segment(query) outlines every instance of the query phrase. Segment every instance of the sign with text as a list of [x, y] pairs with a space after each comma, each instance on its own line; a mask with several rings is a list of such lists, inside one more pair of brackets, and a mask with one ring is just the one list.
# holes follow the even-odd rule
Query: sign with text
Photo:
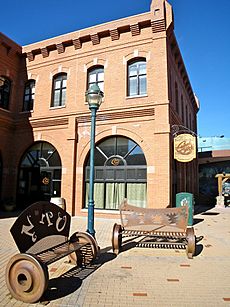
[[196, 158], [196, 137], [190, 134], [180, 134], [174, 138], [174, 157], [177, 161], [182, 162], [189, 162]]

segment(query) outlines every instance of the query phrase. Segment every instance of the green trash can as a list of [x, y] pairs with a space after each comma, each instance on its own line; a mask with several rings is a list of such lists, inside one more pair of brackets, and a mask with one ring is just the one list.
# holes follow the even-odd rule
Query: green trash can
[[187, 205], [189, 209], [188, 224], [188, 226], [192, 226], [193, 224], [194, 205], [194, 201], [193, 194], [185, 192], [181, 192], [176, 194], [176, 207], [179, 207]]

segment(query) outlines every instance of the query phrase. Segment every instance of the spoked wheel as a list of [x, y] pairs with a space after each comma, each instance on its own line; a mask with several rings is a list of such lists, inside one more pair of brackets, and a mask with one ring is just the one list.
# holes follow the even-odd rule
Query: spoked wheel
[[42, 296], [48, 285], [48, 271], [47, 267], [39, 261], [36, 257], [29, 254], [17, 254], [11, 258], [7, 265], [6, 270], [6, 283], [9, 290], [12, 296], [18, 300], [29, 303], [34, 303], [38, 301]]
[[115, 223], [113, 228], [112, 237], [112, 245], [113, 251], [117, 256], [119, 253], [121, 248], [122, 242], [122, 229], [121, 225]]
[[190, 259], [192, 259], [194, 254], [195, 254], [196, 244], [196, 239], [194, 233], [194, 229], [192, 226], [191, 228], [187, 228], [186, 233], [187, 246], [186, 249], [187, 257]]
[[[71, 263], [72, 263], [79, 266], [85, 266], [91, 263], [97, 257], [99, 250], [98, 244], [97, 243], [93, 236], [88, 233], [84, 232], [76, 232], [71, 236], [70, 241], [70, 248], [72, 248], [76, 250], [68, 256]], [[80, 248], [79, 245], [83, 245]]]

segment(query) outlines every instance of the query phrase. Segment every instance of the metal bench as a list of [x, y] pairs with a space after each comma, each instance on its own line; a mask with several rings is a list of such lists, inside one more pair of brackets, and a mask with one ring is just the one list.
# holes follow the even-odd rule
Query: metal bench
[[144, 247], [164, 248], [181, 249], [186, 249], [187, 256], [189, 259], [193, 258], [196, 246], [196, 240], [193, 227], [187, 227], [188, 215], [188, 206], [184, 206], [176, 208], [153, 209], [149, 208], [141, 208], [128, 204], [126, 198], [120, 207], [121, 225], [116, 223], [114, 224], [112, 236], [112, 245], [114, 254], [119, 254], [122, 246], [122, 239], [126, 237], [135, 237], [140, 239], [135, 246]]
[[9, 261], [6, 268], [6, 283], [9, 290], [13, 297], [19, 300], [29, 303], [38, 302], [47, 288], [49, 279], [48, 265], [66, 256], [69, 256], [69, 262], [79, 266], [84, 266], [90, 263], [96, 258], [98, 251], [98, 246], [94, 238], [89, 234], [85, 232], [75, 232], [69, 239], [69, 234], [71, 218], [67, 212], [58, 206], [49, 202], [38, 202], [33, 204], [22, 212], [13, 225], [10, 230], [16, 244], [20, 252], [12, 257]]

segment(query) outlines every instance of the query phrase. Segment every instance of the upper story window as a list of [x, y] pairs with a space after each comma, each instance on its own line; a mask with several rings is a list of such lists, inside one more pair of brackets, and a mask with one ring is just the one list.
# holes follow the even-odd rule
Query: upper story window
[[102, 66], [98, 67], [95, 67], [91, 69], [88, 70], [88, 85], [87, 83], [88, 88], [86, 89], [89, 89], [91, 85], [96, 84], [97, 84], [102, 92], [104, 92], [104, 67]]
[[25, 85], [24, 95], [23, 106], [23, 111], [32, 111], [33, 109], [34, 104], [35, 86], [35, 80], [29, 80]]
[[134, 96], [143, 95], [147, 94], [147, 88], [146, 69], [146, 60], [144, 59], [137, 59], [139, 60], [129, 62], [128, 65], [128, 96]]
[[11, 82], [10, 80], [6, 78], [1, 76], [0, 79], [0, 108], [7, 109], [9, 109], [9, 100], [10, 96]]
[[52, 98], [51, 107], [54, 107], [65, 106], [66, 96], [66, 89], [67, 75], [66, 73], [62, 73], [57, 75], [53, 78]]

